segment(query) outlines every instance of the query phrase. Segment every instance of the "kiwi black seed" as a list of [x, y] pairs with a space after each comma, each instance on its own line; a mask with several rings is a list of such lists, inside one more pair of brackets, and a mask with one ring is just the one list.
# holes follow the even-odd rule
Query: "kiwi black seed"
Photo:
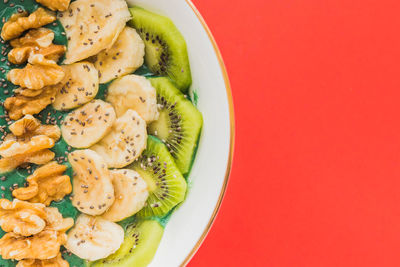
[[104, 259], [94, 262], [90, 264], [91, 267], [108, 266], [131, 267], [131, 266], [140, 267], [145, 267], [152, 261], [162, 237], [164, 229], [156, 220], [137, 220], [126, 227], [124, 242], [115, 253]]
[[137, 31], [145, 43], [145, 62], [152, 72], [158, 75], [170, 77], [176, 85], [181, 91], [186, 92], [190, 86], [192, 81], [190, 67], [187, 50], [186, 43], [182, 35], [171, 20], [168, 18], [148, 11], [138, 7], [134, 7], [129, 9], [133, 17], [130, 23]]
[[196, 150], [197, 145], [203, 122], [201, 113], [196, 108], [172, 83], [168, 78], [162, 77], [158, 78], [150, 78], [152, 85], [156, 88], [157, 94], [157, 101], [160, 107], [160, 116], [158, 120], [150, 124], [148, 128], [151, 134], [161, 139], [166, 145], [169, 151], [174, 158], [177, 165], [183, 175], [185, 175], [189, 173]]
[[165, 144], [157, 138], [153, 136], [149, 136], [147, 142], [147, 146], [138, 160], [128, 167], [136, 170], [146, 182], [149, 190], [149, 196], [143, 209], [137, 213], [137, 217], [164, 217], [171, 209], [184, 200], [186, 192], [187, 186], [186, 182], [176, 165]]

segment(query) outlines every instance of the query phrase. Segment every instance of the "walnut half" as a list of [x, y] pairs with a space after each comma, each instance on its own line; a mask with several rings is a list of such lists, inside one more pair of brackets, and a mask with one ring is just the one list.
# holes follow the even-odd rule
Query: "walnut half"
[[4, 105], [5, 109], [8, 111], [9, 117], [13, 120], [17, 120], [24, 116], [28, 114], [32, 115], [37, 114], [47, 107], [50, 104], [54, 102], [56, 94], [56, 90], [51, 87], [45, 87], [42, 92], [38, 95], [34, 97], [28, 97], [21, 95], [17, 95], [14, 97], [10, 97], [5, 100]]
[[50, 85], [54, 85], [60, 82], [64, 77], [64, 72], [62, 68], [56, 64], [56, 62], [52, 60], [46, 59], [44, 55], [40, 54], [29, 55], [29, 62], [25, 68], [19, 69], [13, 69], [9, 71], [6, 78], [14, 84], [25, 88], [38, 90]]
[[28, 236], [39, 233], [43, 230], [46, 225], [46, 221], [47, 215], [45, 211], [45, 206], [42, 204], [35, 204], [15, 199], [11, 202], [6, 199], [0, 199], [0, 224], [2, 229], [7, 232], [12, 232], [24, 236]]
[[[45, 227], [39, 232], [29, 236], [25, 236], [11, 232], [4, 235], [0, 240], [0, 256], [4, 259], [12, 259], [17, 260], [30, 259], [45, 260], [52, 259], [58, 256], [61, 245], [65, 244], [67, 237], [65, 232], [74, 225], [74, 220], [71, 218], [63, 218], [57, 208], [44, 208]], [[22, 202], [27, 205], [40, 205], [44, 207], [42, 204], [33, 204], [26, 202]], [[19, 202], [23, 201], [13, 200]]]
[[50, 259], [46, 260], [28, 259], [23, 260], [19, 261], [16, 267], [69, 267], [69, 263], [65, 260], [62, 257], [60, 252], [55, 258]]
[[8, 140], [3, 142], [0, 146], [0, 156], [5, 157], [13, 157], [18, 155], [22, 155], [39, 151], [45, 149], [52, 148], [55, 144], [54, 140], [50, 138], [45, 135], [39, 135], [31, 138], [28, 142], [24, 142], [15, 140]]
[[24, 88], [18, 88], [14, 90], [15, 95], [18, 95], [28, 97], [35, 97], [39, 95], [43, 92], [43, 89], [37, 90], [30, 89]]
[[52, 207], [48, 207], [46, 208], [45, 208], [47, 215], [47, 220], [46, 218], [47, 224], [46, 229], [53, 230], [60, 232], [65, 232], [71, 228], [74, 224], [74, 220], [71, 218], [63, 218], [62, 214], [59, 212], [57, 208]]
[[16, 64], [22, 64], [26, 62], [32, 55], [37, 54], [41, 54], [47, 59], [51, 60], [56, 61], [64, 54], [66, 50], [65, 46], [61, 45], [56, 45], [51, 42], [54, 40], [54, 33], [52, 30], [45, 28], [31, 29], [26, 35], [20, 38], [12, 40], [10, 43], [13, 48], [8, 54], [8, 58], [11, 63]]
[[33, 136], [40, 135], [44, 135], [53, 139], [55, 142], [58, 141], [61, 135], [61, 132], [59, 127], [55, 125], [42, 125], [39, 120], [38, 120], [31, 115], [25, 115], [24, 117], [17, 121], [13, 123], [9, 126], [9, 129], [14, 136], [15, 136], [17, 140], [22, 141], [29, 141]]
[[61, 245], [65, 244], [67, 236], [64, 232], [60, 232], [53, 230], [46, 229], [39, 233], [32, 236], [27, 237], [15, 234], [16, 233], [8, 233], [3, 236], [0, 240], [0, 254], [3, 259], [13, 259], [17, 260], [28, 259], [34, 259], [45, 260], [55, 258], [58, 254], [60, 250]]
[[55, 155], [54, 152], [53, 152], [48, 149], [44, 149], [39, 151], [15, 156], [14, 157], [2, 158], [0, 160], [0, 173], [4, 173], [9, 172], [20, 166], [24, 164], [29, 163], [40, 165], [46, 164], [47, 163], [54, 159]]
[[5, 41], [13, 39], [18, 37], [26, 30], [34, 28], [38, 28], [42, 26], [46, 25], [56, 20], [56, 18], [53, 12], [48, 11], [42, 8], [39, 8], [28, 16], [26, 12], [19, 14], [18, 13], [11, 16], [11, 18], [2, 26], [1, 36]]
[[64, 165], [60, 165], [56, 162], [51, 162], [39, 168], [30, 176], [26, 179], [30, 186], [27, 187], [15, 189], [12, 193], [15, 198], [35, 203], [42, 203], [49, 206], [52, 201], [59, 201], [63, 199], [65, 195], [72, 193], [72, 188], [69, 176], [61, 174], [68, 168]]
[[36, 1], [44, 6], [45, 6], [54, 11], [65, 11], [67, 10], [70, 3], [70, 0], [36, 0]]
[[16, 140], [13, 140], [12, 137], [8, 140], [4, 141], [0, 146], [0, 154], [3, 158], [0, 159], [0, 173], [4, 173], [12, 170], [21, 165], [25, 163], [44, 164], [48, 162], [54, 158], [55, 154], [48, 149], [54, 146], [54, 140], [46, 135], [39, 135], [31, 138], [28, 142]]
[[51, 45], [54, 39], [54, 33], [52, 30], [45, 28], [40, 28], [36, 29], [33, 29], [28, 31], [24, 36], [14, 40], [10, 41], [11, 46], [14, 48], [29, 46], [40, 47], [47, 47]]
[[[31, 115], [26, 115], [25, 117], [15, 122], [9, 126], [11, 133], [7, 135], [4, 141], [0, 146], [0, 154], [3, 158], [0, 159], [0, 173], [8, 172], [25, 163], [31, 163], [40, 165], [45, 164], [52, 160], [55, 155], [49, 148], [53, 147], [55, 142], [59, 140], [61, 132], [58, 126], [54, 125], [42, 125], [39, 120], [38, 120]], [[57, 184], [65, 183], [65, 177], [57, 180]]]

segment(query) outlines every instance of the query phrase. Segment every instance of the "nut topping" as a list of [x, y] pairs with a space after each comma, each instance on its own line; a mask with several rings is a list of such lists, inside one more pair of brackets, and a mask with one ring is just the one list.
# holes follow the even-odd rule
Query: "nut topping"
[[12, 193], [15, 198], [35, 203], [43, 203], [48, 207], [53, 200], [58, 201], [62, 200], [64, 196], [72, 192], [72, 188], [69, 176], [61, 174], [68, 168], [64, 165], [60, 165], [55, 162], [51, 162], [39, 168], [30, 176], [26, 179], [30, 186], [27, 187], [15, 189]]
[[50, 259], [46, 260], [28, 259], [23, 260], [19, 261], [16, 267], [68, 267], [69, 265], [69, 263], [65, 260], [62, 257], [60, 252], [55, 258]]
[[45, 6], [54, 11], [65, 11], [67, 10], [70, 3], [70, 0], [36, 0], [36, 1], [44, 6]]
[[[48, 149], [53, 147], [55, 142], [59, 140], [61, 132], [57, 125], [42, 125], [37, 119], [30, 115], [26, 115], [25, 117], [15, 122], [9, 126], [11, 133], [7, 135], [4, 141], [0, 146], [0, 154], [3, 158], [0, 159], [0, 173], [8, 172], [25, 163], [32, 163], [40, 165], [45, 164], [52, 160], [54, 158], [55, 154]], [[53, 181], [55, 184], [66, 185], [66, 178], [60, 177]], [[15, 99], [15, 97], [6, 100]], [[68, 189], [65, 187], [64, 191]], [[50, 190], [49, 192], [54, 192]], [[55, 192], [54, 194], [58, 196]]]
[[10, 19], [4, 24], [1, 32], [1, 36], [5, 41], [10, 40], [16, 38], [22, 34], [26, 30], [34, 28], [38, 28], [45, 25], [51, 23], [57, 19], [53, 13], [42, 8], [41, 7], [28, 16], [28, 12], [19, 13], [12, 15]]
[[29, 62], [25, 68], [21, 69], [13, 69], [7, 73], [7, 79], [13, 83], [13, 84], [18, 85], [24, 88], [35, 89], [35, 90], [44, 88], [45, 86], [54, 85], [60, 82], [64, 77], [64, 72], [62, 68], [57, 65], [55, 61], [47, 59], [41, 54], [34, 54], [29, 57]]
[[[17, 200], [13, 200], [20, 205], [28, 205], [32, 206], [35, 205], [42, 208], [41, 219], [45, 221], [43, 228], [36, 233], [26, 236], [15, 233], [15, 226], [13, 232], [9, 232], [0, 239], [0, 256], [4, 259], [12, 259], [16, 260], [31, 259], [45, 260], [52, 259], [58, 256], [61, 245], [65, 244], [67, 237], [65, 233], [67, 230], [73, 226], [74, 222], [72, 218], [63, 218], [57, 208], [46, 208], [41, 204], [34, 204]], [[11, 225], [10, 219], [7, 216], [1, 219]], [[8, 205], [7, 200], [1, 200]], [[25, 209], [29, 212], [31, 209]], [[2, 225], [3, 228], [4, 223]]]
[[33, 136], [40, 135], [45, 135], [51, 138], [55, 141], [58, 141], [61, 135], [61, 132], [58, 126], [54, 125], [42, 125], [39, 120], [38, 120], [31, 115], [25, 115], [23, 118], [15, 122], [9, 126], [9, 129], [14, 136], [15, 136], [17, 140], [22, 141], [26, 141], [30, 140]]
[[42, 92], [38, 95], [34, 97], [28, 97], [21, 95], [17, 95], [14, 97], [10, 97], [5, 100], [4, 105], [5, 109], [8, 111], [9, 117], [13, 120], [17, 120], [25, 115], [30, 114], [30, 115], [37, 114], [47, 107], [50, 104], [54, 101], [56, 93], [55, 89], [50, 87], [45, 87]]
[[35, 97], [39, 95], [43, 92], [43, 89], [36, 90], [24, 88], [18, 88], [14, 90], [15, 95], [18, 95], [28, 97]]
[[47, 224], [46, 229], [53, 230], [61, 232], [65, 232], [69, 229], [74, 225], [74, 220], [71, 218], [64, 218], [58, 210], [57, 208], [52, 207], [49, 207], [45, 208], [47, 215], [47, 220], [46, 218]]
[[50, 149], [45, 149], [36, 152], [25, 154], [7, 158], [1, 158], [0, 161], [0, 173], [5, 173], [13, 170], [19, 166], [24, 165], [22, 164], [30, 163], [40, 165], [46, 164], [47, 163], [54, 159], [55, 153], [49, 150]]
[[21, 155], [36, 152], [45, 149], [50, 148], [54, 146], [54, 140], [44, 135], [40, 135], [32, 137], [30, 141], [26, 142], [10, 140], [3, 142], [0, 146], [0, 156], [5, 157], [12, 157], [17, 155]]
[[26, 46], [43, 47], [47, 47], [51, 45], [53, 40], [54, 40], [54, 33], [52, 30], [45, 28], [40, 28], [36, 29], [33, 29], [28, 31], [24, 36], [14, 40], [10, 41], [11, 46], [14, 48], [22, 47]]
[[53, 230], [45, 230], [35, 235], [28, 237], [21, 236], [14, 233], [8, 233], [3, 236], [0, 240], [0, 254], [3, 259], [13, 259], [17, 260], [28, 259], [38, 259], [42, 260], [54, 258], [59, 254], [60, 246], [66, 242], [66, 234], [64, 233], [58, 234], [58, 232]]
[[10, 43], [13, 48], [8, 54], [8, 58], [11, 63], [18, 64], [22, 64], [26, 62], [32, 55], [39, 54], [43, 55], [47, 59], [51, 60], [56, 61], [64, 54], [66, 50], [65, 46], [61, 45], [56, 45], [51, 42], [54, 40], [54, 34], [51, 30], [44, 28], [30, 30], [26, 35], [18, 39], [13, 39]]
[[42, 231], [46, 225], [45, 218], [46, 220], [47, 215], [45, 211], [45, 206], [42, 204], [35, 204], [15, 199], [12, 202], [6, 199], [0, 199], [0, 224], [2, 229], [7, 232], [12, 232], [19, 235], [25, 236], [29, 236], [38, 233]]

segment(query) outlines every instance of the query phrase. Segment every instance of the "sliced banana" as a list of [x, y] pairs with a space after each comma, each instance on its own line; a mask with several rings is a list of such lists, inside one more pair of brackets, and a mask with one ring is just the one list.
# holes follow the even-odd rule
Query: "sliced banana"
[[88, 62], [80, 62], [75, 64], [67, 65], [63, 65], [62, 67], [65, 73], [64, 79], [54, 87], [57, 93], [53, 106], [56, 110], [67, 110], [75, 108], [84, 104], [94, 99], [98, 92], [99, 86], [98, 72], [92, 63]]
[[114, 124], [110, 133], [103, 138], [100, 142], [90, 148], [104, 158], [109, 168], [122, 168], [130, 164], [139, 157], [142, 152], [146, 147], [147, 141], [146, 122], [140, 117], [136, 111], [129, 109], [123, 116], [118, 118]]
[[68, 41], [68, 49], [66, 53], [65, 64], [70, 64], [87, 58], [97, 54], [103, 50], [111, 48], [114, 43], [125, 26], [126, 22], [131, 18], [127, 4], [124, 0], [78, 0], [71, 3], [68, 10], [58, 14], [58, 18], [64, 27]]
[[68, 159], [74, 171], [73, 182], [73, 192], [72, 203], [77, 209], [83, 213], [91, 215], [99, 215], [105, 212], [114, 202], [114, 189], [111, 180], [111, 176], [103, 159], [94, 151], [87, 149], [85, 150], [78, 150], [69, 154]]
[[100, 140], [111, 130], [116, 118], [116, 115], [114, 109], [110, 104], [100, 100], [94, 100], [73, 111], [65, 118], [61, 127], [62, 135], [68, 145], [77, 148], [86, 148], [96, 143]]
[[86, 260], [93, 261], [105, 258], [118, 250], [124, 239], [124, 231], [121, 226], [113, 222], [108, 221], [99, 217], [94, 217], [82, 214], [78, 217], [74, 228], [69, 231], [67, 241], [65, 247], [71, 252], [81, 258]]
[[99, 71], [100, 83], [106, 83], [114, 79], [133, 72], [143, 65], [145, 52], [145, 46], [143, 41], [136, 31], [136, 30], [130, 27], [125, 27], [114, 44], [110, 49], [103, 51], [98, 54], [94, 63], [95, 67]]
[[114, 107], [118, 116], [122, 116], [128, 109], [134, 109], [147, 123], [158, 119], [159, 115], [156, 96], [156, 90], [145, 77], [136, 75], [127, 75], [111, 83], [108, 89], [108, 93], [106, 101], [110, 102]]
[[114, 188], [115, 194], [115, 200], [113, 204], [102, 216], [105, 219], [110, 221], [117, 222], [122, 220], [133, 215], [143, 208], [147, 199], [149, 195], [147, 185], [146, 183], [137, 172], [129, 169], [122, 169], [118, 170], [114, 170], [110, 171]]

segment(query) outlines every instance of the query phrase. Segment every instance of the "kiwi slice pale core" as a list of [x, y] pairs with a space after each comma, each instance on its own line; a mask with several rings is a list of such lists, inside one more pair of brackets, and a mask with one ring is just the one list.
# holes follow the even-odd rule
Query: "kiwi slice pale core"
[[190, 86], [192, 81], [186, 43], [182, 35], [171, 20], [168, 18], [148, 11], [138, 7], [134, 7], [129, 9], [133, 17], [130, 23], [137, 31], [145, 43], [145, 62], [152, 72], [158, 75], [170, 77], [176, 85], [181, 91], [186, 92]]
[[104, 259], [94, 262], [90, 264], [91, 267], [108, 266], [131, 267], [145, 267], [152, 261], [162, 237], [164, 229], [156, 220], [137, 220], [127, 226], [125, 233], [124, 241], [119, 249], [115, 253]]
[[177, 165], [183, 175], [185, 175], [189, 173], [196, 150], [197, 145], [203, 122], [201, 113], [196, 108], [172, 83], [168, 78], [162, 77], [158, 78], [151, 78], [150, 80], [157, 93], [157, 101], [160, 107], [160, 116], [158, 120], [150, 124], [148, 129], [151, 134], [161, 139], [166, 145], [169, 151], [174, 158]]
[[137, 171], [146, 182], [149, 190], [149, 196], [144, 207], [137, 214], [138, 217], [164, 217], [171, 209], [184, 200], [187, 187], [186, 181], [175, 164], [174, 160], [168, 151], [166, 145], [157, 138], [153, 136], [149, 136], [147, 142], [147, 146], [138, 160], [131, 165], [129, 167]]

